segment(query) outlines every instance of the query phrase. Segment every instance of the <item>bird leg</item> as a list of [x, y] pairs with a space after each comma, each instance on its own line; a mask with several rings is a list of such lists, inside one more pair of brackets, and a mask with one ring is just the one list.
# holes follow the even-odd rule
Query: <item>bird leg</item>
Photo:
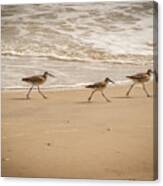
[[48, 99], [47, 98], [41, 91], [39, 87], [40, 86], [36, 86], [38, 87], [38, 91], [42, 96], [44, 99]]
[[133, 83], [130, 87], [126, 94], [126, 96], [129, 96], [129, 94], [132, 89], [136, 83]]
[[97, 90], [93, 90], [90, 95], [88, 99], [88, 101], [91, 101], [93, 95], [96, 91]]
[[147, 90], [144, 83], [142, 83], [143, 89], [145, 92], [147, 97], [150, 97], [150, 95]]
[[32, 90], [34, 85], [32, 83], [32, 85], [29, 90], [26, 96], [27, 99], [31, 99], [30, 98], [29, 96]]
[[101, 95], [104, 97], [107, 102], [111, 102], [105, 95], [103, 92], [104, 91], [101, 91]]

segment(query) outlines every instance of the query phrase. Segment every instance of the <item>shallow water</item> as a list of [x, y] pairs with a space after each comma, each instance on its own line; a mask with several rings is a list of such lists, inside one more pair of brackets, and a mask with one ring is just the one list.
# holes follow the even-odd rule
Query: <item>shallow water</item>
[[119, 83], [126, 82], [125, 76], [129, 74], [144, 71], [148, 68], [153, 68], [153, 48], [157, 44], [153, 42], [153, 21], [154, 11], [152, 2], [143, 3], [119, 2], [98, 3], [58, 4], [19, 5], [2, 5], [2, 29], [2, 88], [23, 88], [27, 86], [20, 78], [30, 75], [38, 74], [48, 71], [56, 75], [55, 79], [50, 78], [44, 86], [46, 88], [55, 88], [80, 87], [87, 83], [101, 80], [108, 76]]

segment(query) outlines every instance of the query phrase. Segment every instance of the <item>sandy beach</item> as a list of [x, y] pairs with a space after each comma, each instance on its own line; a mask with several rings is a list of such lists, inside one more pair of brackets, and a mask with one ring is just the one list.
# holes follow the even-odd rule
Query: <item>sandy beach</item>
[[[157, 62], [157, 37], [157, 3], [151, 1], [143, 2], [115, 2], [76, 3], [53, 3], [31, 4], [17, 4], [9, 5], [4, 3], [1, 7], [1, 59], [2, 63], [1, 78], [2, 89], [1, 93], [2, 127], [1, 144], [2, 148], [1, 171], [3, 177], [27, 177], [106, 179], [151, 180], [157, 179], [157, 161], [155, 157], [157, 153], [156, 134], [157, 124], [154, 120], [155, 113], [158, 109], [153, 107], [154, 97], [152, 80], [158, 79], [154, 77], [158, 73]], [[114, 81], [116, 85], [108, 84], [104, 94], [112, 101], [108, 103], [100, 93], [95, 93], [91, 104], [87, 101], [91, 91], [83, 87], [101, 81], [104, 86], [109, 82], [109, 78]], [[127, 98], [125, 94], [129, 88], [132, 78], [134, 74], [139, 82], [148, 82], [146, 87], [152, 97], [147, 97], [141, 86], [136, 86], [131, 93], [131, 97]], [[40, 85], [41, 90], [47, 95], [48, 99], [43, 99], [36, 89], [32, 91], [30, 101], [25, 98], [31, 81], [36, 85]]]
[[109, 179], [154, 180], [153, 141], [153, 90], [152, 82], [146, 85], [148, 90], [152, 95], [152, 97], [146, 97], [142, 89], [136, 86], [129, 99], [124, 96], [127, 89], [128, 85], [108, 87], [105, 93], [111, 99], [111, 103], [107, 103], [99, 93], [96, 93], [91, 103], [86, 102], [91, 90], [45, 91], [49, 99], [44, 99], [35, 91], [31, 93], [32, 99], [26, 101], [25, 96], [26, 92], [2, 91], [2, 176], [29, 177], [77, 178]]

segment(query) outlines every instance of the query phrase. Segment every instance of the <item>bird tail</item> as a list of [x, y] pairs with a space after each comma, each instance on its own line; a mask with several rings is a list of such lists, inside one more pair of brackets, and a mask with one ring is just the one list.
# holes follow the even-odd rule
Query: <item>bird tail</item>
[[126, 76], [126, 78], [132, 79], [132, 76]]
[[29, 78], [22, 78], [22, 81], [29, 81]]
[[85, 88], [94, 88], [94, 85], [86, 85]]

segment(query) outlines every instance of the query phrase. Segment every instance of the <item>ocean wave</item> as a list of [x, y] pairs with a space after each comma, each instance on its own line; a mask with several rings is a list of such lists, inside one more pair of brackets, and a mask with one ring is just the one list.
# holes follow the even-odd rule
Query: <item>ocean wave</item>
[[33, 54], [28, 53], [11, 51], [3, 51], [2, 50], [1, 55], [5, 56], [9, 56], [26, 57], [34, 57], [45, 58], [49, 58], [53, 60], [65, 62], [82, 62], [86, 63], [99, 62], [117, 64], [124, 64], [137, 65], [141, 65], [152, 64], [153, 62], [153, 56], [151, 55], [141, 55], [137, 54], [133, 55], [129, 54], [123, 55], [110, 55], [110, 58], [108, 59], [100, 59], [82, 58], [62, 56], [59, 56], [53, 53], [54, 54], [50, 53], [49, 54], [45, 53], [31, 53]]
[[92, 60], [97, 61], [112, 60], [111, 56], [125, 54], [135, 55], [139, 54], [147, 56], [153, 54], [153, 46], [146, 43], [153, 43], [153, 2], [141, 3], [128, 3], [114, 2], [109, 3], [103, 2], [105, 3], [83, 4], [85, 3], [73, 4], [53, 4], [27, 5], [12, 6], [4, 5], [2, 7], [2, 53], [5, 55], [15, 55], [19, 56], [23, 55], [36, 56], [47, 56], [68, 61]]
[[126, 80], [125, 75], [127, 74], [144, 71], [153, 66], [154, 47], [156, 47], [155, 41], [153, 41], [153, 21], [154, 11], [153, 2], [103, 2], [99, 3], [86, 3], [54, 4], [22, 5], [2, 5], [1, 32], [2, 77], [2, 86], [8, 88], [26, 88], [26, 84], [21, 83], [21, 77], [42, 73], [46, 70], [57, 75], [55, 82], [49, 78], [44, 88], [57, 87], [80, 87], [84, 83], [95, 82], [103, 79], [108, 76], [115, 80], [124, 82]]

